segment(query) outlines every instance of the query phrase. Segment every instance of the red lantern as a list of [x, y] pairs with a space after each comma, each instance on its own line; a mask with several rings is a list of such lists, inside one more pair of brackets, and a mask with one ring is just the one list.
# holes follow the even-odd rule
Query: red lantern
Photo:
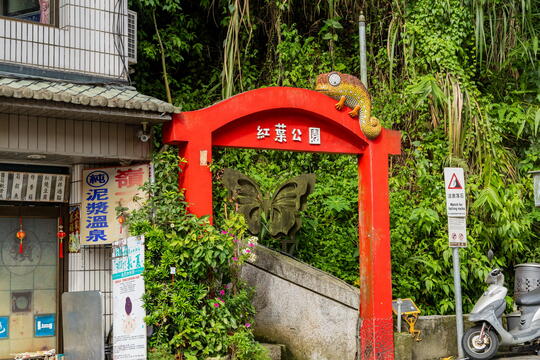
[[20, 223], [19, 230], [16, 234], [16, 236], [19, 240], [19, 254], [23, 254], [23, 240], [26, 236], [26, 232], [23, 230], [22, 223], [22, 217], [20, 217]]
[[58, 228], [57, 237], [59, 240], [59, 258], [63, 258], [63, 240], [67, 235], [63, 230], [62, 220], [63, 219], [59, 218], [59, 222]]
[[125, 217], [122, 213], [119, 217], [118, 215], [117, 221], [119, 222], [120, 226], [120, 234], [122, 234], [123, 225], [125, 222]]

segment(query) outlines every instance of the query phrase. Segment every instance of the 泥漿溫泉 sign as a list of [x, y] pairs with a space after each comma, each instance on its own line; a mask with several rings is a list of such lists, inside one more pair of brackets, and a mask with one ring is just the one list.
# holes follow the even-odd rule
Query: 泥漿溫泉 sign
[[447, 216], [452, 217], [466, 217], [466, 204], [465, 187], [464, 172], [462, 168], [444, 168], [445, 187], [447, 211]]
[[80, 213], [80, 237], [81, 245], [96, 245], [109, 244], [125, 236], [123, 226], [117, 215], [116, 209], [119, 205], [133, 211], [138, 205], [133, 200], [134, 196], [145, 197], [144, 193], [139, 189], [149, 177], [149, 164], [144, 164], [130, 166], [83, 170], [82, 199]]
[[119, 240], [113, 243], [112, 250], [113, 312], [113, 360], [143, 360], [147, 359], [146, 336], [145, 311], [143, 307], [144, 281], [142, 274], [144, 267], [144, 237], [138, 236]]

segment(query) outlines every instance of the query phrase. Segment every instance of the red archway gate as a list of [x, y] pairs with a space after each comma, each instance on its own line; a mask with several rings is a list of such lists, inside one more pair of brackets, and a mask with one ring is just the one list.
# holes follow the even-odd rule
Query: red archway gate
[[357, 119], [351, 119], [345, 110], [337, 111], [334, 106], [335, 100], [314, 91], [295, 88], [271, 87], [245, 92], [204, 109], [177, 114], [164, 130], [164, 143], [178, 145], [181, 156], [187, 160], [180, 177], [180, 187], [185, 189], [185, 196], [191, 212], [199, 216], [212, 215], [212, 177], [209, 165], [212, 159], [212, 147], [217, 146], [353, 154], [358, 154], [359, 195], [359, 241], [361, 289], [360, 330], [362, 359], [393, 359], [393, 338], [389, 217], [388, 178], [388, 155], [400, 153], [400, 132], [384, 129], [376, 139], [370, 141], [362, 133]]

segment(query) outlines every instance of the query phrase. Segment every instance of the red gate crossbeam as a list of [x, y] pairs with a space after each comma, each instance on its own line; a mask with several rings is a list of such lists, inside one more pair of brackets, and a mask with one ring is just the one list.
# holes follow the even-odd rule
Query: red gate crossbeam
[[[233, 97], [207, 108], [175, 115], [171, 123], [164, 128], [164, 143], [179, 145], [180, 156], [187, 160], [187, 164], [183, 164], [179, 187], [185, 189], [185, 197], [191, 212], [199, 216], [212, 215], [212, 176], [208, 165], [212, 162], [212, 147], [217, 146], [334, 153], [358, 154], [359, 195], [359, 230], [361, 293], [361, 359], [393, 359], [393, 330], [391, 306], [391, 275], [388, 186], [388, 155], [400, 153], [400, 132], [384, 129], [379, 137], [371, 141], [363, 136], [357, 119], [351, 119], [345, 110], [337, 111], [334, 107], [335, 101], [325, 95], [306, 89], [275, 87], [254, 90]], [[311, 139], [312, 134], [319, 134], [319, 143]]]

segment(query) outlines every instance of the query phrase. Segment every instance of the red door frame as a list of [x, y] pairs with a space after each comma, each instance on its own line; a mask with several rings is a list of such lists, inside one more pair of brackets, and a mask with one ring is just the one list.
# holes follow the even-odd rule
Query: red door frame
[[[362, 133], [357, 119], [350, 119], [346, 110], [338, 111], [334, 108], [335, 101], [325, 95], [306, 89], [278, 87], [269, 87], [245, 92], [204, 109], [174, 115], [172, 122], [164, 126], [164, 143], [179, 145], [180, 156], [187, 160], [180, 175], [180, 187], [185, 189], [185, 196], [191, 212], [199, 216], [212, 215], [212, 176], [208, 165], [212, 162], [212, 147], [217, 146], [354, 154], [358, 154], [359, 198], [359, 241], [361, 289], [361, 352], [363, 360], [394, 359], [393, 346], [393, 337], [389, 216], [388, 179], [388, 155], [400, 153], [400, 132], [384, 129], [375, 140], [368, 140]], [[319, 128], [321, 144], [310, 144], [307, 137], [309, 128]], [[286, 142], [276, 142], [275, 124], [284, 124], [286, 128]], [[270, 137], [257, 138], [257, 127], [269, 130]], [[293, 140], [292, 128], [302, 131], [301, 141]]]

